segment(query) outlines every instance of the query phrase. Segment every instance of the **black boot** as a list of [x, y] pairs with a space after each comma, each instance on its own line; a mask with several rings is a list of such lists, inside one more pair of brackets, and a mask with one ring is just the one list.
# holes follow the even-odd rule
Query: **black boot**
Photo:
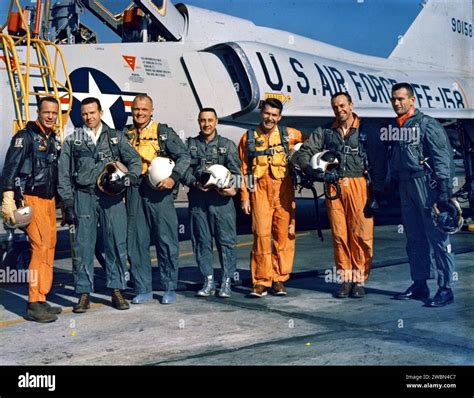
[[36, 322], [43, 323], [53, 322], [57, 320], [57, 316], [48, 312], [43, 305], [39, 302], [28, 303], [27, 310], [27, 314], [25, 317], [25, 319]]
[[46, 310], [48, 312], [56, 315], [62, 313], [62, 308], [58, 306], [51, 306], [49, 303], [45, 302], [41, 302], [42, 305]]
[[454, 302], [454, 297], [451, 289], [449, 288], [442, 288], [440, 287], [434, 297], [426, 303], [426, 306], [431, 307], [442, 307], [446, 305], [450, 304]]
[[429, 298], [429, 289], [425, 281], [415, 281], [414, 284], [409, 287], [404, 293], [400, 293], [394, 296], [394, 299], [401, 300], [406, 300], [410, 299], [419, 300], [425, 300]]
[[335, 293], [335, 297], [338, 298], [345, 298], [349, 297], [350, 294], [352, 289], [353, 283], [351, 282], [343, 282], [340, 289]]
[[358, 283], [354, 283], [352, 289], [350, 293], [350, 297], [353, 298], [361, 298], [365, 297], [365, 290], [363, 286], [362, 285]]

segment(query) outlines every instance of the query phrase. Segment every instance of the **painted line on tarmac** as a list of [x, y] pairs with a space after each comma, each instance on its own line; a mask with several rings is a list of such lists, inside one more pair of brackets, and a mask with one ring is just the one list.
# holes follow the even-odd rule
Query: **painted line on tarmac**
[[[26, 320], [22, 317], [19, 318], [10, 320], [2, 321], [0, 321], [0, 329], [15, 325], [17, 324], [29, 322], [35, 322], [33, 321], [28, 321]], [[105, 306], [105, 304], [97, 303], [92, 303], [90, 304], [90, 308], [88, 311], [95, 309], [100, 308]], [[73, 313], [72, 309], [74, 308], [70, 307], [62, 307], [63, 311], [60, 315], [65, 314]]]
[[[21, 317], [20, 318], [4, 321], [0, 321], [0, 329], [4, 328], [18, 324], [28, 322], [28, 321]], [[238, 247], [245, 247], [253, 245], [253, 241], [245, 241], [247, 242], [242, 242], [235, 245]], [[91, 303], [91, 307], [89, 311], [100, 308], [105, 306], [105, 304], [95, 303]], [[63, 311], [62, 314], [72, 313], [72, 307], [63, 307]], [[180, 257], [186, 257], [194, 255], [193, 252], [180, 253]], [[304, 232], [302, 233], [297, 233], [296, 236], [297, 237], [305, 236], [310, 234], [310, 232]], [[152, 259], [153, 263], [157, 261], [157, 257], [153, 257]], [[214, 249], [215, 253], [217, 250], [215, 247]], [[68, 251], [61, 251], [64, 252], [70, 252]]]
[[[237, 242], [236, 247], [246, 247], [251, 246], [253, 245], [253, 241], [248, 241], [244, 242], [238, 243]], [[181, 254], [180, 253], [179, 257], [188, 257], [194, 255], [194, 253], [192, 252], [186, 252]], [[311, 233], [309, 232], [305, 232], [301, 233], [297, 233], [296, 236], [296, 237], [300, 237], [309, 235]], [[213, 252], [217, 252], [217, 248], [215, 248], [214, 247]], [[153, 260], [157, 260], [156, 256], [151, 259]]]
[[[251, 246], [253, 245], [253, 241], [247, 241], [245, 242], [237, 243], [236, 247], [246, 247]], [[192, 252], [183, 252], [185, 253], [180, 253], [179, 257], [187, 257], [192, 256], [195, 254]], [[296, 237], [300, 237], [310, 235], [310, 232], [301, 232], [303, 233], [298, 233], [297, 232]], [[63, 254], [70, 253], [70, 250], [62, 250], [55, 253], [59, 254]], [[154, 257], [153, 256], [152, 261], [156, 261], [157, 259], [158, 258]], [[217, 248], [213, 248], [213, 252], [217, 252]]]

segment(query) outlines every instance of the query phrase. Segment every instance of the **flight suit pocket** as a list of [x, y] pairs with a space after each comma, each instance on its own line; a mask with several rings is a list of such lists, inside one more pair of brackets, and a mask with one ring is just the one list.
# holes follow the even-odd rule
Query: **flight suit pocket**
[[283, 152], [277, 153], [272, 157], [272, 165], [275, 166], [286, 166], [286, 155], [284, 151]]
[[423, 170], [423, 166], [419, 164], [422, 156], [419, 150], [418, 145], [413, 143], [409, 144], [408, 143], [401, 146], [401, 159], [402, 167], [411, 172], [415, 172]]
[[84, 157], [76, 159], [75, 175], [74, 179], [76, 184], [80, 186], [87, 186], [94, 185], [98, 176], [96, 163], [94, 159], [90, 157]]

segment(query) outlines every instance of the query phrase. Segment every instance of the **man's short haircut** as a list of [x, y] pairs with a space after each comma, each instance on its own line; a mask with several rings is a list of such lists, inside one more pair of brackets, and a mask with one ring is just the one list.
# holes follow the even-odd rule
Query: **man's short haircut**
[[136, 95], [133, 101], [133, 105], [134, 104], [136, 100], [141, 100], [148, 99], [153, 106], [153, 100], [149, 95], [145, 93], [141, 93]]
[[59, 108], [59, 104], [55, 97], [50, 96], [46, 96], [39, 99], [38, 104], [38, 111], [40, 111], [44, 102], [48, 102], [56, 104]]
[[102, 111], [102, 107], [100, 102], [99, 99], [98, 99], [94, 97], [88, 97], [81, 101], [81, 107], [85, 105], [93, 104], [93, 103], [97, 104], [99, 112]]
[[411, 97], [415, 96], [414, 95], [414, 91], [413, 88], [409, 83], [403, 82], [402, 83], [398, 83], [392, 86], [391, 92], [394, 93], [394, 92], [404, 88], [405, 89], [406, 89], [410, 96]]
[[341, 91], [334, 93], [331, 97], [331, 104], [333, 100], [341, 95], [346, 97], [349, 103], [352, 103], [352, 99], [350, 95], [346, 92]]
[[273, 108], [275, 108], [279, 109], [280, 113], [281, 113], [283, 109], [283, 105], [281, 101], [275, 98], [268, 98], [262, 102], [262, 108], [261, 106], [262, 111], [267, 105]]
[[199, 113], [198, 117], [200, 117], [200, 115], [204, 112], [210, 112], [214, 113], [215, 117], [216, 115], [216, 119], [218, 118], [217, 113], [215, 109], [210, 107], [205, 107], [207, 108], [202, 108]]

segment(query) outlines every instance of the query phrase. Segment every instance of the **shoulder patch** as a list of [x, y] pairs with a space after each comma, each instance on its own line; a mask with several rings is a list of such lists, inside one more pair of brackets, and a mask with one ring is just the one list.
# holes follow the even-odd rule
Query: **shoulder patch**
[[15, 148], [23, 148], [24, 144], [23, 146], [24, 138], [16, 138], [14, 145]]

